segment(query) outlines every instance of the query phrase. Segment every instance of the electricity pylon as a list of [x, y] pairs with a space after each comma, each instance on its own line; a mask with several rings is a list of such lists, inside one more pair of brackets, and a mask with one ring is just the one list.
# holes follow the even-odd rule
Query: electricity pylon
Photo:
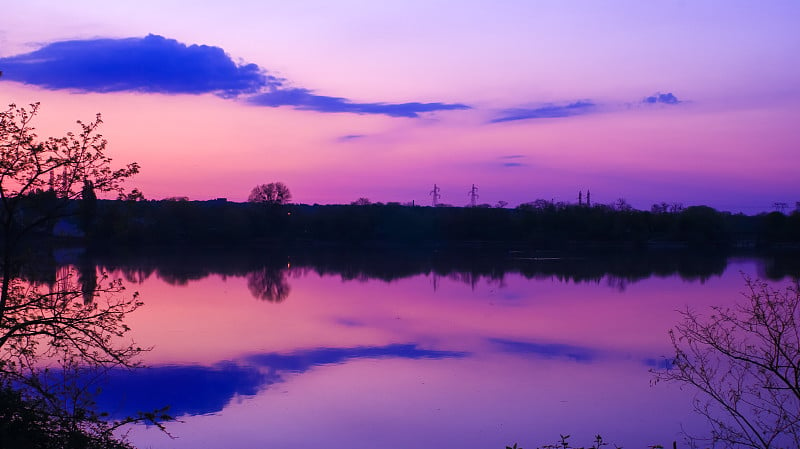
[[438, 204], [438, 201], [441, 197], [440, 193], [440, 189], [435, 183], [433, 189], [430, 193], [428, 194], [432, 196], [432, 204], [435, 208]]

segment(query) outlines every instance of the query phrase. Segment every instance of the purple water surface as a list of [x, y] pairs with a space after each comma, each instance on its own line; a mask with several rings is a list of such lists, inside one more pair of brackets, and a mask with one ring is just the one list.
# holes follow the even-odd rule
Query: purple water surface
[[[556, 275], [526, 276], [513, 272], [493, 277], [425, 272], [387, 280], [349, 276], [287, 266], [279, 272], [285, 291], [281, 298], [257, 294], [252, 275], [209, 275], [182, 282], [149, 275], [133, 286], [147, 304], [128, 321], [137, 342], [154, 348], [144, 358], [149, 368], [131, 373], [113, 373], [99, 403], [117, 414], [169, 404], [181, 422], [167, 425], [173, 439], [151, 427], [132, 427], [127, 437], [139, 448], [177, 448], [421, 448], [500, 449], [516, 441], [526, 448], [556, 442], [561, 434], [570, 434], [572, 443], [588, 446], [598, 432], [610, 442], [630, 449], [682, 441], [681, 431], [702, 432], [706, 425], [691, 409], [692, 392], [667, 384], [651, 385], [650, 368], [663, 366], [671, 351], [666, 331], [678, 321], [677, 309], [733, 303], [743, 290], [743, 273], [757, 276], [763, 269], [755, 259], [734, 259], [720, 273], [691, 280], [676, 274], [654, 275], [631, 281], [608, 275], [585, 280]], [[272, 280], [260, 280], [267, 290], [277, 291]]]

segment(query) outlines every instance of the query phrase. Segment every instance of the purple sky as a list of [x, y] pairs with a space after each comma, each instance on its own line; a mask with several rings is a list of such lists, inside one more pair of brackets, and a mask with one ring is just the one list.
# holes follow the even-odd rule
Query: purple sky
[[0, 21], [0, 96], [8, 103], [42, 102], [39, 135], [62, 134], [101, 111], [110, 154], [119, 162], [138, 161], [143, 171], [133, 182], [151, 199], [173, 196], [243, 200], [255, 184], [282, 180], [291, 188], [295, 201], [305, 203], [346, 203], [360, 198], [428, 204], [434, 182], [442, 188], [442, 202], [464, 206], [471, 184], [478, 185], [481, 203], [509, 202], [511, 206], [540, 198], [575, 202], [579, 191], [591, 189], [594, 202], [611, 203], [622, 196], [639, 209], [663, 201], [753, 213], [772, 209], [773, 202], [800, 202], [797, 175], [800, 151], [800, 3], [793, 1], [642, 2], [638, 1], [412, 1], [394, 2], [350, 1], [105, 2], [81, 0], [65, 3], [32, 0], [5, 5]]

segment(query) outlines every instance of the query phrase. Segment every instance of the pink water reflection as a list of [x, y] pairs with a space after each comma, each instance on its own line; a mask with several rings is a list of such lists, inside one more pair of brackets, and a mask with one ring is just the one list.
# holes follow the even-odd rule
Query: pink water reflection
[[261, 302], [251, 296], [244, 277], [209, 277], [178, 288], [153, 277], [137, 287], [147, 304], [129, 321], [139, 343], [156, 347], [145, 359], [153, 367], [180, 365], [211, 367], [227, 360], [239, 370], [261, 371], [263, 378], [251, 392], [236, 390], [221, 410], [207, 410], [205, 415], [181, 416], [183, 423], [169, 426], [178, 439], [171, 440], [152, 429], [135, 429], [130, 438], [140, 447], [171, 448], [286, 447], [381, 447], [395, 448], [453, 446], [463, 448], [498, 448], [515, 441], [531, 447], [555, 441], [560, 433], [572, 434], [574, 443], [587, 444], [597, 432], [617, 444], [635, 448], [679, 439], [681, 425], [690, 430], [703, 425], [690, 411], [690, 395], [670, 386], [651, 387], [648, 369], [670, 352], [666, 331], [678, 319], [676, 310], [688, 306], [702, 308], [735, 300], [743, 287], [741, 272], [756, 274], [754, 262], [742, 261], [729, 265], [724, 274], [702, 283], [685, 282], [676, 277], [651, 278], [620, 288], [617, 282], [565, 283], [553, 278], [527, 280], [518, 274], [506, 275], [502, 283], [481, 281], [473, 286], [452, 279], [421, 275], [394, 281], [342, 282], [339, 277], [309, 273], [288, 279], [292, 294], [282, 303]]

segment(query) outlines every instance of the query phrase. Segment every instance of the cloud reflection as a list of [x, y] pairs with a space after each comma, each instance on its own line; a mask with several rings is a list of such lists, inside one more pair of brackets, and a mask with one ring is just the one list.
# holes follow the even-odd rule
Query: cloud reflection
[[510, 353], [521, 354], [528, 354], [545, 358], [565, 358], [583, 362], [590, 362], [595, 360], [598, 356], [598, 351], [590, 348], [554, 343], [538, 343], [514, 340], [495, 338], [490, 338], [489, 341], [495, 345], [499, 346], [501, 351]]
[[239, 362], [224, 362], [211, 366], [155, 366], [138, 370], [111, 370], [97, 401], [99, 409], [110, 413], [112, 417], [119, 418], [169, 405], [169, 413], [175, 416], [207, 414], [219, 412], [234, 398], [244, 396], [253, 396], [265, 387], [284, 380], [282, 373], [303, 373], [319, 366], [337, 364], [359, 359], [397, 358], [411, 360], [457, 358], [469, 355], [464, 352], [431, 350], [419, 348], [417, 344], [392, 344], [384, 346], [364, 346], [348, 348], [317, 348], [286, 353], [268, 353], [252, 355]]

